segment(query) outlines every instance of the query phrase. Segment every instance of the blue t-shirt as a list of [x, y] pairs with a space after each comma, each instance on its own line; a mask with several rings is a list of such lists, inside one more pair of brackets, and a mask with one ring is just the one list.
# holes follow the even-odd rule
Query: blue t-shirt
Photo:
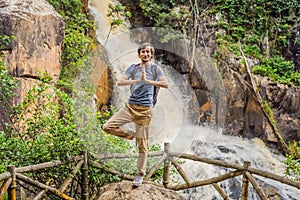
[[[142, 81], [131, 85], [131, 95], [130, 95], [128, 103], [132, 104], [136, 104], [146, 106], [153, 106], [153, 102], [154, 86], [150, 84], [146, 83]], [[155, 81], [154, 78], [152, 71], [153, 64], [148, 65], [145, 70], [147, 79]], [[135, 66], [135, 64], [133, 64], [126, 69], [125, 74], [128, 78], [130, 78], [134, 70]], [[138, 67], [134, 77], [131, 78], [134, 80], [138, 79], [141, 75], [142, 68], [140, 64], [138, 64]], [[156, 71], [156, 80], [157, 80], [165, 75], [164, 74], [162, 70], [159, 66], [157, 66]]]

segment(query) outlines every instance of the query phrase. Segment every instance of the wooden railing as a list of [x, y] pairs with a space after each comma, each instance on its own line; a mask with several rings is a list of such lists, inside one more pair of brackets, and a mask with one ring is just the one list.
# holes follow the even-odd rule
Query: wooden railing
[[[2, 200], [8, 192], [8, 200], [17, 200], [17, 180], [24, 182], [30, 185], [42, 189], [35, 196], [27, 197], [24, 192], [21, 191], [18, 199], [32, 199], [37, 200], [42, 199], [47, 192], [49, 192], [58, 197], [62, 199], [70, 200], [74, 198], [69, 196], [64, 193], [65, 191], [72, 181], [73, 178], [80, 169], [82, 172], [82, 182], [81, 186], [82, 190], [81, 192], [82, 196], [81, 199], [88, 200], [88, 186], [87, 177], [88, 169], [87, 154], [85, 151], [82, 155], [73, 157], [64, 161], [57, 160], [25, 167], [17, 168], [14, 166], [8, 166], [8, 172], [0, 174], [0, 183], [3, 182], [0, 188], [0, 199]], [[39, 170], [52, 168], [67, 164], [70, 163], [78, 163], [72, 170], [72, 171], [64, 181], [58, 190], [53, 187], [33, 179], [23, 174], [24, 173], [31, 173]]]
[[[182, 153], [170, 152], [170, 146], [167, 142], [164, 146], [164, 151], [152, 152], [149, 153], [149, 157], [159, 157], [159, 159], [149, 170], [144, 179], [144, 183], [149, 183], [154, 184], [160, 187], [164, 187], [175, 191], [204, 186], [207, 185], [212, 185], [221, 196], [226, 200], [231, 199], [221, 187], [220, 187], [218, 183], [238, 176], [242, 176], [242, 186], [241, 199], [244, 200], [248, 199], [249, 193], [249, 183], [251, 183], [255, 191], [262, 200], [268, 199], [263, 189], [259, 184], [253, 175], [259, 176], [277, 181], [290, 186], [300, 189], [300, 182], [294, 181], [282, 176], [277, 175], [272, 173], [256, 169], [251, 167], [249, 162], [244, 162], [243, 166], [209, 158], [204, 158], [194, 155]], [[88, 170], [89, 166], [98, 168], [105, 172], [113, 174], [128, 180], [133, 180], [133, 176], [121, 172], [115, 169], [108, 169], [100, 163], [88, 159], [88, 155], [86, 151], [80, 156], [76, 156], [65, 161], [53, 161], [30, 166], [26, 167], [16, 168], [13, 166], [8, 166], [8, 172], [0, 174], [0, 183], [2, 182], [0, 190], [0, 199], [3, 199], [5, 193], [8, 193], [8, 199], [16, 200], [17, 196], [16, 188], [17, 186], [17, 180], [24, 182], [40, 189], [40, 191], [34, 196], [30, 198], [36, 200], [41, 199], [49, 192], [62, 199], [75, 199], [64, 193], [71, 183], [76, 174], [81, 170], [81, 192], [80, 190], [82, 200], [89, 200]], [[182, 159], [182, 160], [186, 159], [194, 161], [231, 169], [233, 170], [222, 175], [204, 180], [192, 181], [187, 175], [184, 170], [178, 162], [176, 158]], [[77, 163], [68, 176], [63, 182], [59, 188], [55, 188], [46, 184], [42, 183], [27, 176], [23, 175], [23, 173], [31, 173], [38, 170], [51, 168], [67, 164], [70, 163]], [[173, 165], [184, 181], [184, 183], [178, 184], [174, 184], [170, 183], [170, 173], [171, 165]], [[151, 177], [162, 164], [164, 168], [162, 184], [160, 184], [149, 181]], [[114, 154], [112, 155], [102, 155], [99, 159], [122, 159], [132, 157], [138, 157], [138, 154], [127, 155], [123, 154]], [[26, 195], [19, 194], [20, 199], [29, 199]], [[94, 197], [100, 194], [93, 194]]]
[[[159, 161], [149, 170], [144, 179], [146, 183], [149, 179], [164, 162], [163, 187], [176, 191], [208, 185], [211, 185], [218, 191], [222, 198], [228, 200], [230, 199], [228, 195], [222, 189], [218, 184], [218, 183], [238, 176], [242, 176], [242, 190], [241, 199], [244, 200], [248, 199], [249, 193], [249, 182], [250, 182], [258, 195], [260, 199], [264, 200], [268, 199], [263, 190], [253, 175], [255, 175], [274, 180], [287, 185], [300, 189], [300, 182], [294, 181], [285, 177], [281, 176], [275, 174], [250, 167], [250, 162], [245, 161], [243, 166], [236, 164], [226, 163], [228, 162], [206, 158], [205, 158], [194, 155], [182, 153], [171, 152], [169, 143], [165, 143], [164, 147], [164, 151], [160, 152], [153, 152], [149, 153], [149, 156], [160, 156]], [[183, 168], [178, 163], [175, 158], [191, 160], [196, 162], [200, 162], [212, 165], [226, 168], [233, 169], [231, 172], [215, 177], [204, 180], [201, 180], [192, 182], [185, 172]], [[169, 179], [171, 163], [186, 183], [183, 184], [171, 185]], [[127, 155], [116, 154], [108, 156], [104, 154], [103, 159], [117, 158], [121, 159], [130, 157]], [[131, 177], [118, 171], [110, 170], [109, 172], [113, 174], [117, 175], [123, 178], [131, 180], [134, 177]], [[132, 155], [136, 157], [139, 155], [138, 154]], [[104, 168], [101, 169], [105, 170]]]

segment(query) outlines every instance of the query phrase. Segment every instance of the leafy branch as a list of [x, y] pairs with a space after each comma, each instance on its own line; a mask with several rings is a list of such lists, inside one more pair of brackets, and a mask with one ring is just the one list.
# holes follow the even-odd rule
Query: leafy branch
[[106, 38], [105, 44], [102, 46], [105, 46], [107, 42], [112, 30], [117, 27], [123, 24], [124, 24], [126, 18], [131, 18], [131, 13], [130, 11], [126, 11], [126, 7], [119, 3], [115, 4], [110, 3], [109, 6], [109, 10], [107, 16], [112, 18], [112, 20], [110, 24], [110, 28], [108, 34]]

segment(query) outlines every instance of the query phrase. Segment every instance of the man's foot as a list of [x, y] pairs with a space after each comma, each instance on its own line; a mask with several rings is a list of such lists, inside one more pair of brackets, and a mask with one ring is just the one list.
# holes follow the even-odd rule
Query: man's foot
[[137, 187], [141, 186], [143, 181], [143, 176], [137, 175], [133, 181], [133, 185]]

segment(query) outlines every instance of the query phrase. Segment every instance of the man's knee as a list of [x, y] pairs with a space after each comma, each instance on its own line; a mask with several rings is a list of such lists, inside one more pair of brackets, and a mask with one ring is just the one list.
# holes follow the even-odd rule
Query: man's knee
[[107, 133], [109, 133], [111, 129], [106, 123], [102, 126], [102, 130]]

